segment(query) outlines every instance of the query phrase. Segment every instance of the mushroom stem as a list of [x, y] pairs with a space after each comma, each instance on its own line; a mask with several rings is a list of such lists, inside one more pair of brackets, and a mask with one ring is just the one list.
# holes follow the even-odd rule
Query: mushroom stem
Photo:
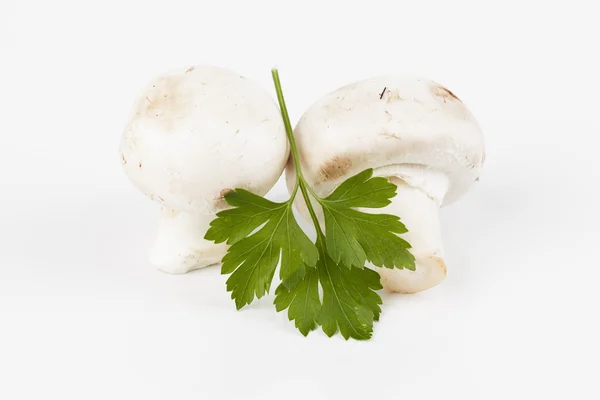
[[439, 204], [429, 194], [417, 187], [412, 186], [396, 176], [387, 178], [393, 183], [397, 185], [397, 195], [391, 199], [392, 203], [379, 211], [380, 212], [399, 216], [409, 231], [401, 236], [411, 244], [411, 251], [416, 259], [416, 270], [382, 268], [378, 269], [383, 287], [391, 292], [408, 293], [414, 293], [430, 288], [442, 282], [446, 275], [446, 267], [443, 257], [443, 249], [439, 219]]
[[161, 210], [156, 239], [149, 258], [150, 264], [161, 271], [172, 274], [181, 274], [210, 265], [219, 263], [228, 248], [225, 244], [215, 244], [203, 238], [209, 227], [210, 222], [214, 219], [215, 215], [192, 214], [171, 209], [164, 206]]

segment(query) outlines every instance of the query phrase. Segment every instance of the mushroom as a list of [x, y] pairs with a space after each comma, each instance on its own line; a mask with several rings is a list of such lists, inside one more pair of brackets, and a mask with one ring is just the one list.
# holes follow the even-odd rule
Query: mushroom
[[[382, 284], [389, 291], [408, 293], [418, 292], [439, 284], [447, 276], [439, 220], [439, 207], [455, 201], [466, 193], [478, 176], [485, 157], [483, 137], [477, 122], [462, 101], [449, 90], [430, 80], [388, 75], [361, 81], [341, 88], [325, 96], [304, 113], [294, 131], [304, 177], [319, 196], [325, 197], [346, 179], [368, 168], [374, 168], [374, 176], [386, 177], [397, 186], [397, 194], [385, 208], [362, 210], [366, 212], [388, 213], [399, 216], [409, 231], [401, 236], [412, 245], [411, 251], [416, 259], [416, 270], [379, 268]], [[292, 189], [296, 178], [293, 164], [289, 162], [286, 173], [288, 188]], [[298, 196], [296, 206], [304, 217], [308, 218], [304, 201]]]
[[187, 69], [168, 73], [150, 82], [142, 93], [123, 134], [120, 148], [122, 163], [126, 173], [137, 188], [162, 206], [155, 243], [150, 255], [150, 263], [161, 271], [178, 274], [219, 262], [227, 250], [226, 244], [215, 244], [203, 238], [216, 213], [228, 207], [223, 197], [235, 188], [242, 188], [263, 196], [276, 182], [281, 175], [290, 153], [279, 108], [269, 94], [256, 83], [229, 70], [200, 64]]

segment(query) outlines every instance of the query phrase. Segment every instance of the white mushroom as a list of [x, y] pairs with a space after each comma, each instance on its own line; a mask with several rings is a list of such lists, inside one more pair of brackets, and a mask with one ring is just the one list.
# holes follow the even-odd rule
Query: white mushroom
[[227, 250], [225, 244], [216, 245], [203, 238], [216, 212], [228, 208], [223, 196], [235, 188], [243, 188], [263, 196], [275, 183], [282, 173], [289, 154], [287, 141], [279, 108], [269, 94], [254, 82], [231, 71], [214, 67], [201, 65], [161, 76], [150, 83], [142, 93], [124, 133], [120, 149], [123, 166], [128, 176], [137, 188], [162, 206], [157, 237], [149, 260], [156, 268], [169, 273], [182, 273], [219, 262]]
[[[419, 292], [438, 284], [447, 276], [438, 215], [440, 206], [451, 203], [463, 195], [477, 178], [485, 157], [483, 137], [477, 122], [464, 104], [450, 91], [437, 83], [424, 79], [414, 79], [391, 75], [373, 78], [343, 87], [327, 95], [311, 107], [303, 116], [294, 130], [305, 178], [320, 196], [327, 196], [346, 179], [368, 168], [374, 168], [374, 175], [386, 177], [398, 186], [397, 194], [390, 205], [381, 209], [363, 210], [368, 212], [387, 213], [399, 216], [410, 232], [402, 236], [411, 243], [416, 262], [416, 271], [379, 268], [383, 286], [388, 290], [405, 293]], [[288, 188], [292, 188], [295, 181], [294, 166], [290, 163], [287, 169]], [[299, 195], [296, 204], [306, 218], [306, 207]]]

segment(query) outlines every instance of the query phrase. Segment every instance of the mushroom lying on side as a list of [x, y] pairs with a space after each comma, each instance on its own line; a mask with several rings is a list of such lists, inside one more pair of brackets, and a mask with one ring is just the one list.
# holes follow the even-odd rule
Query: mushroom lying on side
[[142, 93], [124, 133], [121, 144], [121, 159], [126, 173], [137, 188], [162, 206], [157, 238], [149, 260], [156, 268], [169, 273], [182, 273], [219, 262], [226, 251], [226, 245], [207, 241], [203, 238], [216, 213], [228, 207], [223, 196], [235, 188], [243, 188], [263, 196], [278, 180], [288, 158], [289, 150], [279, 108], [269, 94], [254, 82], [228, 70], [202, 65], [164, 75], [152, 81]]
[[[318, 195], [325, 197], [346, 179], [368, 168], [374, 168], [374, 176], [384, 176], [399, 187], [390, 205], [382, 209], [364, 211], [398, 215], [410, 231], [402, 236], [413, 245], [411, 251], [416, 258], [416, 270], [379, 268], [383, 286], [388, 290], [405, 293], [414, 293], [439, 284], [446, 277], [446, 272], [438, 213], [440, 206], [454, 202], [466, 192], [477, 178], [485, 157], [483, 137], [477, 122], [464, 104], [450, 91], [437, 83], [423, 79], [413, 79], [390, 75], [361, 81], [341, 88], [327, 95], [305, 112], [294, 131], [305, 177]], [[289, 163], [287, 169], [288, 188], [292, 189], [295, 181], [294, 165]], [[296, 205], [307, 219], [306, 206], [299, 195]]]

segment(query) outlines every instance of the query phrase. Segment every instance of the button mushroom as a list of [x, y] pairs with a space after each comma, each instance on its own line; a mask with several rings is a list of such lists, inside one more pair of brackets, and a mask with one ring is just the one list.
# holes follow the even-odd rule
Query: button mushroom
[[207, 241], [203, 238], [216, 213], [228, 207], [223, 197], [234, 188], [243, 188], [262, 196], [278, 181], [288, 158], [289, 150], [279, 109], [271, 96], [256, 83], [231, 71], [209, 66], [202, 65], [166, 74], [152, 81], [143, 91], [124, 132], [120, 148], [123, 167], [134, 185], [149, 197], [162, 205], [157, 237], [150, 258], [150, 263], [160, 270], [170, 273], [182, 273], [219, 262], [226, 252], [226, 246]]
[[[379, 268], [383, 286], [390, 291], [412, 293], [427, 289], [440, 283], [445, 278], [446, 273], [439, 219], [439, 207], [451, 203], [466, 193], [478, 176], [485, 157], [483, 137], [477, 122], [464, 104], [451, 91], [432, 81], [390, 75], [365, 80], [341, 88], [325, 96], [305, 113], [294, 130], [305, 178], [318, 195], [325, 197], [346, 179], [368, 168], [374, 168], [374, 175], [386, 177], [398, 187], [397, 194], [386, 208], [365, 211], [398, 215], [409, 231], [402, 236], [413, 246], [411, 250], [416, 259], [416, 270]], [[295, 180], [294, 167], [290, 162], [286, 174], [289, 189], [293, 187]], [[307, 209], [299, 196], [296, 205], [305, 217]]]

